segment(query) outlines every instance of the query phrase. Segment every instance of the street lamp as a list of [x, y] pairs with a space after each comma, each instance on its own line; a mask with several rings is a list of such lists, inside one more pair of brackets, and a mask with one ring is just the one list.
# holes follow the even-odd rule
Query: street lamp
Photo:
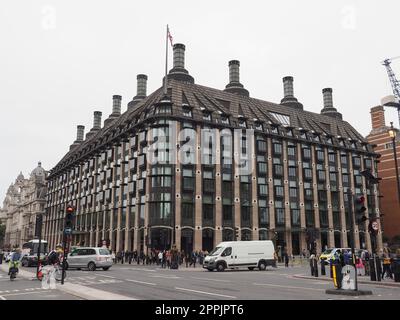
[[400, 204], [400, 186], [399, 175], [397, 158], [396, 147], [396, 137], [397, 133], [393, 126], [393, 122], [390, 122], [391, 126], [390, 130], [388, 132], [391, 139], [392, 137], [392, 143], [394, 158], [395, 162], [396, 176], [397, 186], [398, 198]]

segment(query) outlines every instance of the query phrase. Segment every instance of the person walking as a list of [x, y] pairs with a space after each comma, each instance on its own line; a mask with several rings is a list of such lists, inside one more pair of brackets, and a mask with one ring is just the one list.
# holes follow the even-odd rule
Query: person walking
[[285, 267], [289, 267], [289, 256], [286, 249], [285, 250], [283, 255], [285, 266]]
[[383, 261], [383, 265], [382, 278], [383, 280], [385, 277], [386, 274], [386, 278], [394, 279], [393, 278], [391, 270], [391, 260], [387, 253], [384, 253]]

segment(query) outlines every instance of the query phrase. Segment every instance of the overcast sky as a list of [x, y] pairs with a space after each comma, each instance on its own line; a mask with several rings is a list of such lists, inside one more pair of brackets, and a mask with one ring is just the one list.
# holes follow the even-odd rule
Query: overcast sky
[[[20, 171], [27, 177], [40, 160], [46, 170], [51, 169], [63, 156], [76, 137], [76, 124], [85, 125], [85, 133], [92, 127], [94, 110], [103, 111], [103, 121], [112, 112], [112, 94], [123, 95], [123, 111], [136, 92], [136, 74], [143, 73], [148, 75], [148, 94], [160, 87], [164, 71], [165, 41], [165, 27], [168, 22], [175, 43], [186, 44], [186, 68], [198, 84], [223, 89], [228, 82], [228, 61], [234, 59], [241, 60], [240, 79], [252, 97], [278, 103], [283, 96], [282, 77], [289, 75], [294, 76], [295, 95], [308, 111], [319, 112], [322, 108], [322, 88], [333, 87], [334, 107], [364, 136], [371, 131], [370, 108], [379, 104], [382, 97], [392, 93], [385, 69], [380, 63], [383, 59], [400, 55], [400, 45], [398, 40], [400, 1], [345, 1], [297, 0], [275, 1], [217, 1], [213, 0], [191, 1], [136, 1], [128, 0], [100, 1], [2, 0], [0, 6], [0, 93], [1, 147], [0, 202]], [[387, 124], [392, 120], [398, 128], [397, 112], [393, 109], [386, 109]], [[393, 67], [400, 79], [400, 60], [393, 60]]]

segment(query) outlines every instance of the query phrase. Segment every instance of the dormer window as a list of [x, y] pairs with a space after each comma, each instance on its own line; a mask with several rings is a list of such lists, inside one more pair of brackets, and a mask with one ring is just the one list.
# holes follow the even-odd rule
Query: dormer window
[[302, 139], [306, 139], [307, 141], [307, 135], [305, 131], [301, 131], [300, 136]]
[[343, 139], [339, 139], [339, 145], [344, 147], [345, 146], [344, 141]]
[[191, 108], [190, 108], [186, 106], [184, 107], [183, 108], [183, 115], [187, 117], [192, 117], [192, 112]]
[[321, 140], [319, 135], [314, 133], [314, 141], [320, 142]]
[[353, 140], [353, 142], [351, 142], [351, 148], [356, 149], [357, 147], [356, 148], [356, 144]]
[[171, 105], [160, 105], [158, 106], [157, 106], [155, 110], [155, 114], [171, 114], [172, 110]]
[[279, 134], [278, 127], [276, 126], [271, 126], [271, 133], [275, 134]]
[[327, 141], [328, 144], [333, 144], [333, 142], [332, 137], [327, 137], [326, 141]]
[[211, 113], [209, 112], [203, 112], [203, 120], [211, 121]]
[[226, 124], [229, 125], [229, 118], [226, 116], [221, 116], [221, 122], [222, 124]]
[[255, 129], [258, 130], [262, 131], [263, 129], [262, 123], [258, 122], [256, 122], [255, 125]]
[[288, 128], [286, 132], [287, 136], [291, 136], [292, 137], [293, 136], [293, 132], [292, 129]]
[[239, 126], [245, 128], [247, 127], [246, 121], [242, 119], [243, 120], [239, 120]]

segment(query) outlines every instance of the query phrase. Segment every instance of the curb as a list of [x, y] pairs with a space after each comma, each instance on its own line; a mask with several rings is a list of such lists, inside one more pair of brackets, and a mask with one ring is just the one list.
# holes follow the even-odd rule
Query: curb
[[[105, 291], [81, 285], [69, 283], [64, 283], [64, 285], [58, 285], [57, 288], [59, 290], [81, 298], [88, 300], [138, 300], [138, 299]], [[35, 273], [23, 270], [20, 269], [18, 274], [22, 277], [34, 280], [36, 279]], [[0, 267], [3, 272], [8, 272], [8, 264], [6, 265], [2, 264]]]
[[[400, 282], [399, 284], [393, 283], [389, 283], [376, 281], [372, 281], [358, 280], [358, 283], [371, 285], [382, 286], [387, 286], [396, 288], [400, 288]], [[294, 278], [306, 279], [315, 280], [320, 280], [330, 282], [332, 282], [331, 278], [313, 277], [309, 276], [297, 275], [293, 275]]]

